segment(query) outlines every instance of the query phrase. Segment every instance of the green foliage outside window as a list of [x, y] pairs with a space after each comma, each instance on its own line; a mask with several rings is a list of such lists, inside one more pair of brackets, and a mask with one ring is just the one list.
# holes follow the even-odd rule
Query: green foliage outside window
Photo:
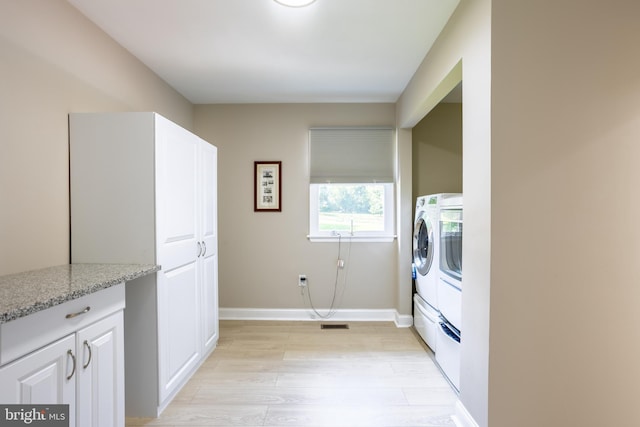
[[318, 196], [320, 221], [319, 228], [323, 230], [334, 230], [339, 231], [351, 229], [353, 222], [353, 231], [375, 231], [384, 229], [384, 186], [376, 184], [328, 184], [319, 186]]

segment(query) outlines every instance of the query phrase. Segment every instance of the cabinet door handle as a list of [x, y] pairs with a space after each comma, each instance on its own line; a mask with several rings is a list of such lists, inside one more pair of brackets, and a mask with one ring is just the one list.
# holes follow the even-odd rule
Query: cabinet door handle
[[207, 250], [205, 242], [203, 240], [202, 245], [204, 249], [202, 255], [203, 256], [205, 255]]
[[72, 350], [69, 349], [67, 353], [68, 356], [71, 356], [73, 364], [72, 370], [71, 374], [65, 379], [69, 380], [74, 376], [76, 369], [76, 358], [73, 353]]
[[83, 344], [88, 349], [89, 353], [89, 357], [86, 363], [86, 364], [83, 365], [83, 369], [87, 369], [91, 361], [92, 357], [92, 352], [91, 347], [87, 340], [85, 340]]
[[202, 246], [200, 242], [197, 242], [198, 250], [198, 252], [197, 257], [199, 258], [201, 256], [202, 252]]
[[90, 306], [87, 306], [85, 309], [79, 312], [67, 314], [65, 317], [67, 319], [75, 318], [76, 317], [87, 313], [91, 310]]

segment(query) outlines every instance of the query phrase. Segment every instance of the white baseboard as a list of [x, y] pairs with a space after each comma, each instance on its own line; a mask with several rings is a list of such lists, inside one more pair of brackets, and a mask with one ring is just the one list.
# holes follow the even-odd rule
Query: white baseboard
[[[326, 319], [317, 316], [313, 311], [302, 309], [264, 309], [242, 308], [219, 308], [219, 316], [220, 320], [269, 320], [292, 321], [386, 321], [393, 321], [397, 327], [410, 327], [413, 323], [413, 319], [411, 315], [401, 315], [394, 309], [374, 309], [370, 310], [358, 309], [338, 309], [330, 318]], [[324, 315], [327, 310], [319, 310], [320, 314]]]
[[480, 427], [475, 421], [471, 415], [464, 406], [459, 399], [455, 404], [454, 414], [452, 418], [454, 422], [457, 427]]
[[413, 324], [413, 316], [409, 315], [402, 315], [396, 311], [395, 314], [395, 319], [394, 321], [397, 327], [402, 328], [407, 328], [412, 326]]

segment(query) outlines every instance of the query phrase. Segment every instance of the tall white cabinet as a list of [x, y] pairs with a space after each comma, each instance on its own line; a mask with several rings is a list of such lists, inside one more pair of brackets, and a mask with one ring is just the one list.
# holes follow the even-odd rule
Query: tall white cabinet
[[156, 113], [70, 113], [71, 254], [73, 263], [154, 263], [162, 266], [156, 275], [146, 276], [126, 285], [125, 336], [125, 359], [126, 413], [130, 416], [157, 416], [166, 406], [215, 346], [218, 339], [217, 256], [217, 148]]

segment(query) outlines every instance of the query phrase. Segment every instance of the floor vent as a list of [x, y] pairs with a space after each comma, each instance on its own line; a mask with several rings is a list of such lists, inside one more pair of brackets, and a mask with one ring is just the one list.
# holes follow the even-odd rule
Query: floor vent
[[321, 329], [349, 329], [349, 325], [347, 324], [321, 324]]

